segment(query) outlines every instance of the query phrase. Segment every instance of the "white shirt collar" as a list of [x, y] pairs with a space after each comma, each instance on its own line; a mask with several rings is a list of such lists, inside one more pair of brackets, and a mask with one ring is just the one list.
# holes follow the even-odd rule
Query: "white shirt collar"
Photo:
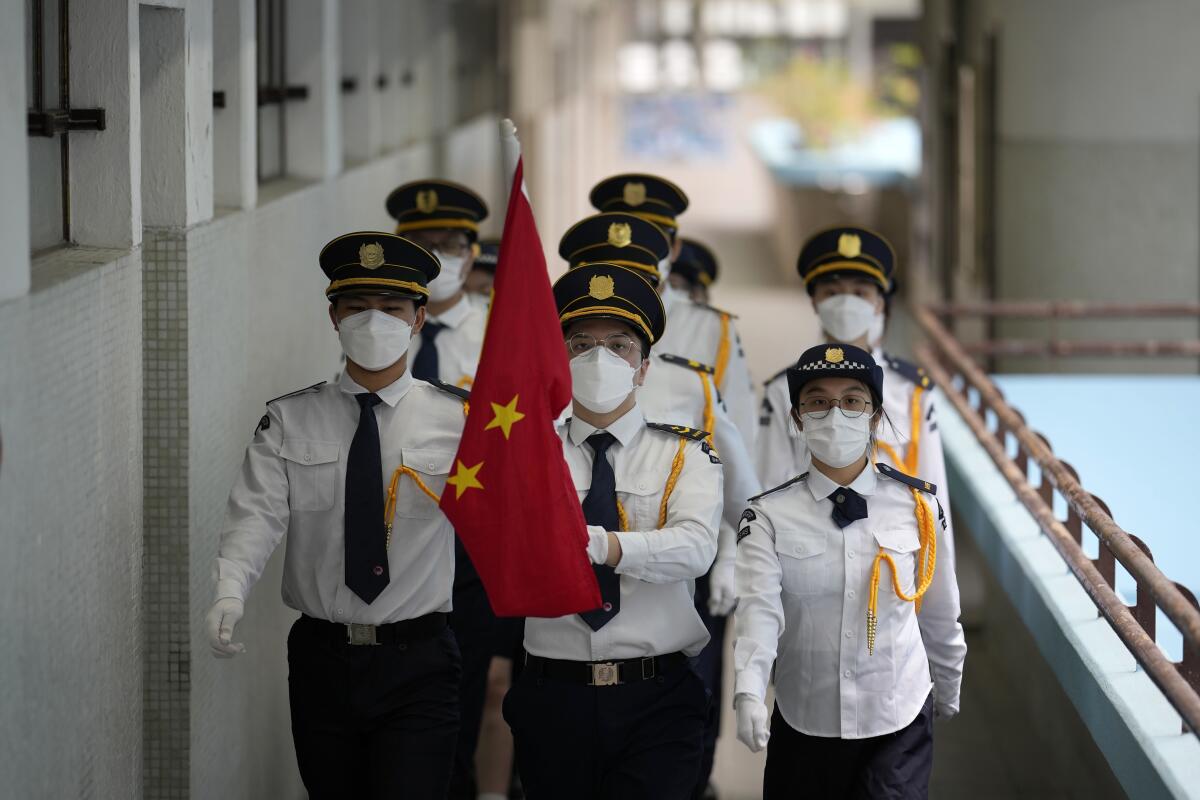
[[[633, 407], [621, 417], [608, 426], [605, 430], [613, 435], [622, 446], [629, 446], [645, 427], [645, 417], [639, 405], [635, 403]], [[577, 446], [582, 445], [589, 436], [600, 430], [576, 416], [569, 420], [569, 434], [571, 442]]]
[[[391, 384], [375, 392], [387, 406], [395, 407], [413, 385], [413, 379], [410, 371], [406, 368], [403, 374]], [[361, 394], [369, 391], [350, 378], [347, 371], [343, 370], [338, 379], [338, 386], [344, 392], [351, 395]]]
[[473, 307], [465, 292], [456, 304], [438, 315], [428, 314], [429, 320], [453, 329], [459, 327], [471, 313]]
[[[806, 483], [815, 500], [824, 500], [840, 486], [814, 467], [810, 467]], [[877, 484], [877, 473], [873, 464], [869, 463], [848, 487], [864, 497], [873, 494]]]

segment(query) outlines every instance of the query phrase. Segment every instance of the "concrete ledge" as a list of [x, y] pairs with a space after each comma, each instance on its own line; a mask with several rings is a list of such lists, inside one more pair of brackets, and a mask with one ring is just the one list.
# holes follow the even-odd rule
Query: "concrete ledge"
[[1116, 636], [1068, 569], [949, 402], [942, 398], [938, 404], [949, 479], [954, 488], [954, 507], [1020, 616], [1127, 794], [1134, 798], [1200, 798], [1200, 738], [1182, 733], [1180, 718]]

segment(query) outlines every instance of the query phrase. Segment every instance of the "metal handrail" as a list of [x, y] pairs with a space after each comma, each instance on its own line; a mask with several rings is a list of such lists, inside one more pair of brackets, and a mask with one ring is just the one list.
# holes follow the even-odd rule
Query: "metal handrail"
[[[1122, 641], [1183, 719], [1185, 726], [1200, 737], [1200, 612], [1191, 593], [1165, 576], [1154, 563], [1145, 545], [1118, 526], [1101, 502], [1081, 487], [1073, 469], [1054, 454], [1045, 439], [1028, 427], [1020, 413], [1006, 403], [998, 389], [929, 308], [915, 308], [914, 315], [931, 342], [917, 346], [918, 358], [983, 446], [1015, 492]], [[1148, 613], [1147, 598], [1179, 629], [1184, 639], [1183, 659], [1177, 666], [1164, 655], [1153, 638], [1153, 613]], [[1114, 591], [1115, 568], [1108, 562], [1110, 556], [1122, 565], [1137, 583], [1138, 603], [1131, 609]], [[1079, 522], [1084, 522], [1100, 541], [1100, 555], [1094, 561], [1081, 550]], [[978, 409], [972, 407], [964, 393], [957, 390], [942, 360], [978, 394]], [[1056, 518], [1050, 500], [1055, 489], [1066, 499], [1069, 511], [1066, 523]], [[1030, 457], [1039, 465], [1043, 484], [1038, 490], [1029, 483], [1027, 469]], [[1017, 461], [1008, 456], [1005, 445], [1009, 432], [1018, 442]], [[999, 423], [995, 432], [989, 430], [983, 416], [990, 410]]]

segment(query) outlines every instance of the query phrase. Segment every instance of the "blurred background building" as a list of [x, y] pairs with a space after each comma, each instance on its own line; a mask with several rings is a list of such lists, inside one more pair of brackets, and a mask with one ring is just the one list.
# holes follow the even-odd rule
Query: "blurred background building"
[[[25, 0], [0, 7], [0, 490], [0, 798], [302, 798], [288, 727], [285, 636], [293, 614], [278, 599], [280, 552], [273, 558], [238, 630], [249, 652], [231, 663], [211, 659], [201, 630], [225, 498], [264, 401], [331, 376], [341, 351], [326, 327], [318, 249], [346, 230], [392, 229], [382, 199], [398, 183], [431, 175], [470, 184], [490, 202], [485, 233], [500, 234], [505, 198], [496, 122], [515, 119], [525, 154], [526, 181], [554, 275], [558, 235], [591, 210], [586, 195], [596, 180], [618, 171], [650, 171], [676, 181], [693, 199], [682, 232], [711, 244], [722, 266], [712, 302], [735, 313], [755, 379], [771, 377], [818, 334], [793, 264], [801, 242], [816, 229], [849, 222], [878, 229], [898, 246], [901, 292], [889, 345], [945, 369], [943, 409], [970, 646], [961, 717], [938, 727], [934, 797], [1200, 797], [1200, 745], [1184, 723], [1200, 710], [1200, 615], [1132, 559], [1106, 523], [1059, 474], [994, 389], [1005, 393], [1110, 504], [1113, 517], [1154, 549], [1170, 578], [1200, 588], [1199, 527], [1190, 506], [1200, 377], [1200, 5], [1192, 0], [283, 0]], [[1142, 649], [1096, 612], [1102, 590], [1085, 591], [1001, 464], [1007, 451], [1111, 588], [1149, 632]], [[715, 780], [723, 798], [758, 797], [762, 764], [728, 733], [721, 741]], [[1151, 650], [1193, 688], [1165, 693]], [[1001, 454], [988, 453], [967, 400], [1001, 441]], [[955, 358], [970, 350], [993, 376], [980, 382]]]

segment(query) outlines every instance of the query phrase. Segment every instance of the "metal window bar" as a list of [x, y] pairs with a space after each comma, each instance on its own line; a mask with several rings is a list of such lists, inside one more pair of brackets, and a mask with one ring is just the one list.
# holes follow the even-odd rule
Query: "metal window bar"
[[[1126, 647], [1180, 715], [1185, 729], [1200, 737], [1200, 606], [1191, 591], [1169, 579], [1155, 564], [1146, 544], [1117, 525], [1103, 502], [1083, 489], [1073, 468], [1054, 454], [1047, 439], [1027, 426], [1021, 414], [1005, 401], [1001, 392], [928, 306], [914, 309], [914, 316], [929, 340], [916, 348], [919, 361], [978, 439], [1015, 492]], [[1183, 660], [1173, 664], [1156, 644], [1154, 618], [1157, 608], [1179, 629], [1183, 639]], [[1115, 591], [1115, 563], [1119, 563], [1136, 582], [1136, 601], [1128, 607]], [[1100, 541], [1096, 560], [1086, 555], [1080, 544], [1083, 523]], [[1058, 492], [1068, 504], [1067, 518], [1059, 521], [1053, 510], [1053, 492]], [[1038, 464], [1041, 484], [1036, 488], [1029, 483], [1029, 461]], [[1017, 455], [1011, 458], [1005, 449], [1010, 435], [1017, 444]], [[996, 431], [990, 430], [986, 421], [989, 416], [996, 419]], [[1073, 304], [1086, 310], [1097, 311], [1083, 304]]]
[[31, 0], [30, 20], [33, 61], [33, 106], [27, 110], [27, 135], [45, 137], [60, 136], [62, 240], [71, 241], [70, 162], [70, 140], [68, 134], [73, 131], [103, 131], [106, 127], [106, 113], [104, 108], [72, 109], [70, 101], [70, 67], [69, 0], [58, 0], [58, 56], [59, 108], [47, 109], [45, 99], [45, 0]]
[[263, 124], [260, 116], [258, 131], [258, 179], [259, 183], [283, 177], [287, 174], [287, 120], [286, 107], [288, 101], [306, 99], [309, 94], [308, 86], [289, 85], [287, 81], [287, 33], [286, 0], [258, 0], [257, 15], [257, 44], [259, 49], [257, 104], [261, 114], [266, 106], [276, 106], [277, 125], [276, 129], [277, 169], [269, 173], [264, 171], [264, 155]]

